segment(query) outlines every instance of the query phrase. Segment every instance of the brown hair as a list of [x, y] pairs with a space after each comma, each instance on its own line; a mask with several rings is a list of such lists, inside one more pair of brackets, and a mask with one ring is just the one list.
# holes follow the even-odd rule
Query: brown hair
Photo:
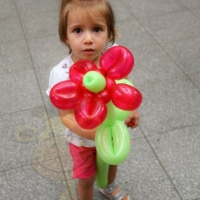
[[68, 14], [70, 10], [77, 8], [86, 9], [84, 10], [93, 9], [91, 10], [97, 9], [97, 10], [101, 16], [105, 18], [108, 30], [108, 38], [110, 38], [110, 42], [114, 43], [117, 35], [117, 32], [115, 28], [115, 20], [114, 13], [110, 4], [107, 0], [61, 0], [61, 4], [59, 18], [59, 31], [60, 41], [64, 43], [64, 44], [68, 46], [66, 43], [67, 35], [67, 24]]

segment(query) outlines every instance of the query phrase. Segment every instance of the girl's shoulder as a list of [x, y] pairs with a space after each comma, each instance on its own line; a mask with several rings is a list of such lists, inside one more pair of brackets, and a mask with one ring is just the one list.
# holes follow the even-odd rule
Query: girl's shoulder
[[53, 68], [50, 73], [49, 82], [49, 86], [46, 92], [49, 95], [50, 90], [54, 85], [58, 83], [69, 79], [69, 70], [70, 68], [73, 64], [73, 62], [71, 58], [71, 55], [68, 55], [67, 57], [62, 60], [59, 64], [54, 67]]
[[69, 55], [65, 58], [51, 70], [51, 74], [59, 74], [57, 75], [62, 74], [60, 75], [68, 73], [70, 68], [73, 64], [73, 62], [71, 58], [71, 55]]
[[109, 42], [109, 44], [108, 42], [106, 46], [105, 47], [104, 52], [108, 49], [115, 46], [118, 46], [118, 44], [116, 43], [113, 44]]

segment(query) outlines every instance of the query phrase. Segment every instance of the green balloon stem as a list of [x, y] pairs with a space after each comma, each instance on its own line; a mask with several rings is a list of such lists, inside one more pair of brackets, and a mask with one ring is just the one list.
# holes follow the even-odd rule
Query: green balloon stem
[[113, 104], [111, 100], [106, 106], [107, 106], [107, 114], [106, 118], [103, 123], [105, 125], [111, 125], [115, 123], [116, 119], [116, 112]]
[[[109, 163], [113, 165], [117, 165], [125, 160], [129, 152], [130, 148], [130, 136], [127, 128], [123, 121], [129, 114], [131, 112], [119, 109], [113, 105], [112, 101], [110, 101], [107, 105], [107, 114], [106, 118], [103, 123], [99, 126], [97, 130], [95, 139], [97, 151], [97, 177], [96, 182], [99, 188], [104, 188], [107, 186], [108, 176]], [[122, 83], [130, 85], [132, 85], [132, 83], [126, 79], [122, 79], [122, 80], [117, 81], [117, 83]]]
[[[107, 186], [108, 172], [109, 164], [102, 160], [98, 154], [97, 152], [97, 175], [96, 182], [99, 188], [105, 188]], [[106, 105], [107, 107], [107, 114], [106, 118], [102, 124], [101, 124], [99, 128], [104, 126], [108, 126], [108, 128], [113, 124], [116, 122], [116, 117], [115, 110], [114, 106], [111, 101]], [[112, 132], [110, 136], [112, 137]], [[109, 137], [109, 135], [106, 136]]]
[[108, 173], [109, 165], [102, 160], [97, 153], [97, 173], [96, 182], [99, 188], [105, 188], [107, 186], [108, 182]]

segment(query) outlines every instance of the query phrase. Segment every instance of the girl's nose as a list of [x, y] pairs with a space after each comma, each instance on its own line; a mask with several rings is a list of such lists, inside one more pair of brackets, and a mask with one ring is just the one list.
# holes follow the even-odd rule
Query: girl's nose
[[84, 38], [84, 42], [85, 44], [89, 44], [93, 43], [93, 41], [92, 34], [88, 32], [86, 32]]

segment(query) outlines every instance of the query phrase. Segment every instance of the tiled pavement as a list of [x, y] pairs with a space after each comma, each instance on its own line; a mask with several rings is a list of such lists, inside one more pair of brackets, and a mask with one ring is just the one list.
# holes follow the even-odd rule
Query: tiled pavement
[[[134, 83], [141, 91], [143, 95], [143, 103], [140, 109], [141, 117], [141, 122], [139, 127], [131, 132], [131, 151], [127, 160], [119, 166], [118, 180], [119, 184], [126, 189], [135, 200], [200, 200], [200, 194], [200, 0], [110, 0], [117, 16], [117, 25], [122, 37], [116, 42], [127, 47], [133, 52], [136, 62], [131, 78]], [[0, 139], [0, 200], [76, 200], [75, 184], [71, 177], [71, 162], [63, 136], [64, 128], [59, 121], [55, 110], [51, 105], [45, 93], [48, 83], [48, 79], [51, 68], [59, 62], [67, 53], [67, 49], [59, 42], [57, 28], [59, 0], [0, 0]], [[105, 199], [95, 190], [94, 200]]]

